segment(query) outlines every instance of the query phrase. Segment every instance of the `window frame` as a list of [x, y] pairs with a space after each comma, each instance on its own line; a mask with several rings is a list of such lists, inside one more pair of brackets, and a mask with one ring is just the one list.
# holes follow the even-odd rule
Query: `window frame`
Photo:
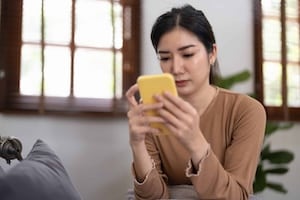
[[[22, 37], [22, 0], [1, 0], [1, 15], [0, 38], [0, 111], [4, 113], [27, 113], [50, 114], [61, 114], [92, 115], [124, 115], [127, 110], [127, 103], [124, 96], [128, 88], [135, 83], [137, 78], [140, 73], [140, 19], [141, 13], [140, 0], [121, 0], [122, 7], [131, 10], [129, 16], [125, 16], [123, 11], [123, 45], [122, 52], [123, 56], [122, 93], [122, 98], [104, 99], [68, 97], [53, 97], [19, 95], [20, 62]], [[124, 37], [124, 31], [130, 32], [130, 37]], [[129, 22], [124, 19], [130, 17]], [[73, 48], [70, 43], [70, 48]]]
[[[263, 74], [263, 47], [262, 24], [262, 18], [263, 20], [262, 11], [261, 0], [254, 0], [254, 52], [255, 76], [255, 93], [258, 100], [262, 103], [264, 102]], [[300, 107], [289, 107], [287, 104], [287, 81], [286, 72], [287, 60], [286, 53], [287, 49], [285, 43], [286, 42], [282, 42], [281, 51], [282, 52], [281, 59], [281, 63], [283, 67], [282, 84], [282, 89], [281, 93], [282, 93], [283, 102], [282, 106], [270, 106], [264, 105], [266, 110], [268, 119], [276, 121], [300, 121]], [[286, 36], [285, 32], [286, 32], [285, 24], [282, 22], [285, 21], [285, 17], [282, 13], [281, 17], [282, 36], [281, 34], [282, 41], [285, 41]], [[285, 12], [284, 7], [281, 6], [281, 12], [284, 13]], [[281, 0], [281, 4], [284, 4], [285, 0]], [[300, 21], [298, 21], [298, 25], [300, 25]]]

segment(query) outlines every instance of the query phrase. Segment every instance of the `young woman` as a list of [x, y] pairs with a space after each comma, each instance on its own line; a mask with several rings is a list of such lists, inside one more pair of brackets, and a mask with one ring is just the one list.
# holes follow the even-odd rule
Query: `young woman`
[[[189, 5], [178, 8], [174, 8], [158, 17], [152, 28], [151, 39], [159, 61], [162, 72], [173, 74], [179, 96], [176, 97], [167, 92], [155, 96], [157, 103], [150, 105], [143, 104], [135, 100], [134, 95], [138, 90], [137, 84], [133, 85], [126, 93], [129, 106], [128, 116], [130, 137], [130, 144], [133, 155], [132, 171], [135, 179], [134, 188], [136, 199], [170, 199], [169, 188], [174, 185], [191, 185], [195, 191], [198, 199], [246, 200], [253, 191], [252, 186], [263, 140], [266, 120], [265, 110], [259, 102], [246, 95], [240, 94], [223, 89], [213, 85], [213, 79], [217, 58], [217, 48], [213, 31], [211, 26], [203, 13]], [[148, 125], [154, 122], [164, 123], [172, 134], [167, 136], [156, 134], [160, 131]], [[150, 110], [155, 110], [159, 116], [148, 116], [144, 113]]]

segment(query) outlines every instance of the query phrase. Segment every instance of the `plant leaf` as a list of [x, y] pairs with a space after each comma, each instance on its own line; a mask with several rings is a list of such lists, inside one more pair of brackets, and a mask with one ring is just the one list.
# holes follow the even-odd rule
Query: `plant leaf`
[[234, 84], [242, 82], [248, 80], [250, 77], [250, 72], [247, 70], [245, 70], [243, 71], [230, 76], [224, 77], [218, 77], [216, 81], [216, 85], [217, 85], [223, 88], [227, 89], [231, 88]]
[[268, 136], [277, 131], [279, 127], [278, 123], [274, 123], [274, 122], [267, 121], [265, 131], [265, 135]]
[[267, 121], [266, 125], [265, 134], [267, 136], [269, 136], [276, 132], [278, 130], [282, 130], [291, 128], [294, 124], [292, 123], [283, 123], [271, 121]]
[[290, 170], [288, 168], [284, 167], [278, 167], [280, 168], [266, 169], [265, 172], [267, 174], [284, 174], [288, 172]]
[[268, 188], [272, 189], [281, 193], [287, 193], [287, 190], [281, 185], [283, 184], [269, 182], [268, 181], [267, 186]]
[[294, 154], [291, 152], [286, 150], [282, 150], [280, 151], [276, 151], [270, 152], [266, 154], [263, 155], [262, 160], [267, 160], [271, 163], [276, 164], [286, 164], [291, 162], [294, 158]]
[[263, 168], [261, 164], [259, 164], [257, 168], [256, 174], [255, 176], [255, 180], [253, 184], [253, 188], [255, 194], [256, 193], [263, 191], [266, 187], [266, 174], [263, 170]]
[[264, 160], [264, 159], [270, 152], [270, 144], [266, 144], [262, 150], [261, 153], [261, 159]]

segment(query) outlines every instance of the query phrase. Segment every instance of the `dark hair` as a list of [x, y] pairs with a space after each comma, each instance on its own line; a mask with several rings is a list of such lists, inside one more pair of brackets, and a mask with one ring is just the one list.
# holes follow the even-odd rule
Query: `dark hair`
[[[161, 37], [166, 33], [170, 31], [179, 26], [195, 34], [198, 38], [204, 45], [208, 53], [211, 53], [213, 49], [213, 45], [216, 43], [214, 34], [211, 26], [209, 22], [204, 14], [201, 10], [197, 10], [192, 6], [187, 4], [182, 7], [174, 8], [158, 17], [154, 24], [152, 28], [151, 34], [151, 38], [152, 44], [157, 53], [157, 47]], [[218, 69], [218, 64], [217, 60], [211, 67], [210, 74], [210, 83], [214, 83], [219, 70]]]

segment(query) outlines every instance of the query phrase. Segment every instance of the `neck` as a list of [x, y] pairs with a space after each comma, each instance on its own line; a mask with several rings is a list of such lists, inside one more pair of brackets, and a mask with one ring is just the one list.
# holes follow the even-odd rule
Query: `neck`
[[217, 92], [217, 90], [215, 86], [214, 86], [209, 85], [204, 88], [198, 90], [198, 92], [190, 96], [186, 97], [183, 98], [190, 103], [198, 112], [200, 116], [203, 114], [214, 98]]

